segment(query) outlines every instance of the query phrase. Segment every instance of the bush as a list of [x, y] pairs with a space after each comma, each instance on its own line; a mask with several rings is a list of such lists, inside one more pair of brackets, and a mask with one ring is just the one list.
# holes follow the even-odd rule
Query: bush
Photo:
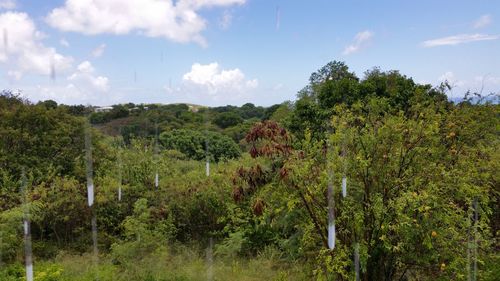
[[234, 112], [224, 112], [217, 115], [214, 120], [214, 123], [219, 126], [219, 127], [224, 129], [230, 127], [237, 125], [243, 122], [243, 118], [236, 113]]
[[125, 240], [120, 243], [116, 243], [112, 245], [112, 253], [115, 262], [122, 264], [133, 263], [137, 260], [141, 260], [145, 256], [157, 249], [173, 238], [175, 234], [175, 227], [173, 224], [171, 217], [161, 221], [155, 222], [151, 222], [151, 211], [148, 205], [147, 199], [141, 197], [134, 205], [133, 215], [127, 217], [122, 224], [124, 231]]
[[160, 141], [164, 148], [177, 150], [194, 160], [202, 160], [206, 158], [206, 143], [208, 143], [208, 152], [210, 159], [217, 162], [221, 160], [235, 158], [239, 157], [241, 153], [237, 144], [230, 138], [219, 133], [211, 132], [202, 133], [198, 131], [181, 129], [182, 130], [174, 130], [171, 132], [162, 133], [160, 136]]

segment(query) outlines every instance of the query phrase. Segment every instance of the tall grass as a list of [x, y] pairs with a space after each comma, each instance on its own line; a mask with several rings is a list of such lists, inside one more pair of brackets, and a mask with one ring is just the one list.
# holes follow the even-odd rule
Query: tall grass
[[[97, 276], [99, 281], [208, 281], [207, 273], [209, 266], [206, 258], [201, 251], [185, 247], [174, 249], [162, 247], [147, 255], [139, 260], [132, 260], [124, 264], [116, 264], [111, 255], [101, 256], [96, 267], [91, 254], [78, 255], [61, 252], [55, 259], [35, 264], [35, 281], [95, 281]], [[307, 280], [300, 265], [289, 264], [281, 260], [268, 252], [253, 258], [240, 258], [214, 257], [212, 268], [213, 281], [249, 281], [266, 280], [275, 281], [288, 280], [292, 281]], [[21, 264], [16, 264], [0, 270], [0, 281], [16, 281], [25, 280], [23, 273], [23, 268]]]

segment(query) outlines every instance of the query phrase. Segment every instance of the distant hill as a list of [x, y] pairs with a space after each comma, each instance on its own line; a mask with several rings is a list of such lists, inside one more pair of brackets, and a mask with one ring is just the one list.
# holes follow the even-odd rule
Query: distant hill
[[152, 137], [163, 132], [178, 129], [206, 130], [219, 132], [232, 138], [235, 142], [239, 143], [244, 137], [249, 128], [256, 122], [262, 121], [270, 118], [280, 105], [276, 105], [269, 107], [256, 106], [250, 103], [245, 104], [240, 107], [230, 105], [217, 107], [210, 107], [202, 105], [181, 103], [167, 104], [139, 104], [127, 103], [97, 108], [93, 108], [89, 114], [89, 119], [92, 124], [106, 135], [116, 136], [122, 135], [126, 142], [132, 137]]

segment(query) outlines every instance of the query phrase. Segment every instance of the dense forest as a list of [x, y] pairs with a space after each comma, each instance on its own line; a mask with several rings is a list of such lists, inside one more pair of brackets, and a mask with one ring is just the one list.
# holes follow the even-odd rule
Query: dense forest
[[[484, 97], [469, 91], [460, 102], [450, 102], [446, 95], [450, 87], [446, 82], [437, 87], [419, 84], [397, 71], [369, 70], [360, 78], [341, 62], [333, 61], [311, 74], [308, 84], [299, 92], [295, 101], [264, 107], [254, 105], [210, 107], [190, 104], [120, 104], [107, 108], [79, 105], [62, 105], [50, 100], [33, 103], [12, 91], [4, 90], [0, 96], [0, 281], [24, 280], [25, 245], [23, 234], [23, 219], [30, 221], [35, 280], [333, 280], [499, 280], [500, 276], [500, 114], [498, 97]], [[95, 192], [95, 202], [90, 208], [87, 203], [89, 160]], [[97, 238], [93, 236], [93, 217], [97, 227]], [[335, 235], [332, 246], [332, 224]]]

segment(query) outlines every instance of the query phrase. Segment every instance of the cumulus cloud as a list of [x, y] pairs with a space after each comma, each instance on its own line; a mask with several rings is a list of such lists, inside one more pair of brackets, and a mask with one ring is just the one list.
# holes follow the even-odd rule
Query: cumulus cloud
[[78, 32], [86, 34], [121, 34], [138, 33], [150, 37], [162, 37], [172, 41], [182, 43], [195, 42], [203, 46], [207, 43], [201, 33], [206, 27], [206, 20], [199, 15], [199, 9], [211, 7], [226, 7], [245, 4], [246, 0], [180, 0], [176, 1], [170, 0], [159, 1], [155, 0], [66, 0], [64, 6], [56, 8], [50, 12], [46, 19], [49, 25], [60, 30]]
[[102, 56], [107, 46], [106, 44], [102, 44], [100, 45], [91, 52], [92, 57], [97, 58]]
[[191, 66], [191, 70], [183, 75], [181, 84], [174, 86], [170, 85], [165, 87], [166, 94], [169, 94], [169, 98], [184, 102], [186, 101], [201, 104], [211, 104], [230, 103], [235, 104], [251, 98], [259, 84], [257, 79], [247, 79], [244, 73], [239, 68], [229, 69], [222, 69], [218, 63], [214, 62], [209, 64], [202, 64], [196, 63]]
[[25, 13], [12, 12], [0, 13], [0, 30], [3, 30], [3, 48], [0, 48], [0, 62], [8, 65], [10, 73], [14, 73], [16, 75], [9, 75], [19, 80], [24, 73], [31, 73], [45, 75], [50, 75], [53, 69], [62, 72], [68, 70], [71, 66], [73, 59], [58, 53], [54, 48], [45, 46], [42, 41], [44, 35], [36, 29], [35, 25], [31, 18]]
[[483, 15], [474, 22], [473, 27], [476, 29], [483, 28], [491, 24], [492, 22], [492, 17], [488, 14], [484, 15]]
[[16, 1], [12, 0], [0, 0], [0, 9], [12, 9], [16, 8]]
[[24, 88], [24, 93], [29, 99], [33, 101], [54, 100], [59, 103], [70, 104], [85, 104], [89, 102], [89, 98], [86, 93], [75, 86], [75, 85], [70, 83], [66, 85], [37, 85], [34, 87], [28, 87]]
[[23, 86], [23, 92], [26, 97], [33, 101], [38, 101], [50, 99], [60, 103], [71, 104], [87, 104], [100, 105], [112, 103], [119, 97], [110, 92], [109, 78], [97, 75], [94, 66], [88, 61], [84, 61], [78, 65], [71, 75], [57, 83], [50, 83], [43, 85], [27, 86]]
[[246, 80], [245, 76], [241, 70], [237, 68], [229, 70], [225, 70], [221, 69], [218, 63], [214, 62], [206, 65], [203, 65], [198, 63], [192, 64], [191, 71], [183, 75], [183, 81], [187, 84], [197, 86], [204, 88], [209, 95], [216, 95], [222, 93], [240, 93], [248, 89], [252, 89], [258, 87], [258, 82], [256, 79], [250, 80]]
[[[61, 102], [74, 103], [79, 101], [84, 102], [99, 102], [102, 93], [109, 93], [109, 81], [107, 77], [97, 75], [95, 70], [91, 63], [86, 61], [78, 65], [76, 70], [73, 66], [73, 58], [65, 56], [57, 52], [55, 48], [46, 46], [43, 42], [45, 35], [38, 31], [33, 21], [26, 13], [14, 12], [0, 13], [0, 31], [3, 31], [3, 46], [0, 46], [0, 63], [6, 66], [6, 77], [10, 82], [21, 80], [24, 75], [31, 74], [43, 75], [55, 77], [55, 73], [61, 76], [67, 76], [62, 83], [54, 83], [50, 85], [33, 87], [28, 84], [22, 87], [28, 95], [31, 100], [53, 99]], [[59, 43], [64, 46], [70, 46], [66, 40], [61, 39]]]
[[107, 92], [109, 89], [109, 80], [107, 77], [99, 76], [95, 76], [95, 69], [89, 61], [85, 61], [78, 65], [76, 72], [69, 76], [68, 79], [71, 83], [70, 85], [76, 86], [75, 84], [79, 85], [90, 91]]
[[496, 35], [480, 34], [461, 34], [457, 35], [445, 37], [429, 40], [422, 42], [422, 47], [431, 47], [451, 45], [455, 45], [479, 41], [496, 40], [500, 38], [500, 36]]
[[343, 52], [343, 55], [349, 55], [355, 53], [368, 46], [372, 39], [374, 35], [373, 32], [369, 31], [370, 30], [367, 30], [357, 33], [352, 44], [346, 46]]

